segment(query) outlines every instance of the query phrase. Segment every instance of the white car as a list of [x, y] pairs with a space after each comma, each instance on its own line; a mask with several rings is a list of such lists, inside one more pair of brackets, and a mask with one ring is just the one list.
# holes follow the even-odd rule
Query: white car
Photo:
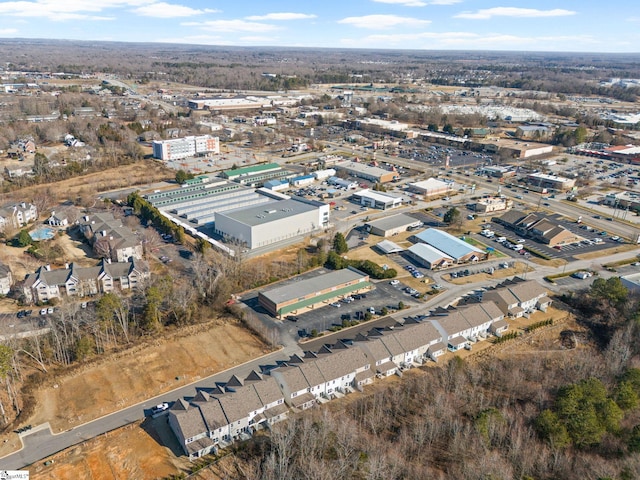
[[394, 285], [394, 286], [399, 284], [400, 282], [400, 281], [396, 279], [389, 281], [390, 285]]
[[46, 308], [42, 308], [40, 311], [40, 315], [45, 315], [47, 314], [47, 310]]
[[169, 406], [168, 403], [165, 402], [155, 406], [152, 410], [152, 414], [156, 414], [168, 410]]
[[611, 239], [613, 241], [619, 241], [620, 239], [620, 237], [616, 235], [617, 236], [612, 236]]
[[54, 313], [54, 309], [53, 307], [49, 307], [48, 309], [47, 307], [47, 314], [51, 314]]
[[332, 306], [338, 308], [342, 305], [341, 304], [337, 302], [333, 302], [335, 303], [331, 303], [330, 306]]

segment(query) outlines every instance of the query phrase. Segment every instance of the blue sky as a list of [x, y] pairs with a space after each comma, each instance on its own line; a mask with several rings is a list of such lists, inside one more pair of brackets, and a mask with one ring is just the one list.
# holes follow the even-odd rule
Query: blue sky
[[44, 38], [89, 40], [158, 42], [248, 46], [253, 45], [350, 48], [376, 48], [450, 50], [499, 50], [605, 52], [640, 52], [640, 11], [632, 0], [577, 0], [524, 2], [520, 0], [296, 0], [166, 0], [0, 0], [0, 38]]

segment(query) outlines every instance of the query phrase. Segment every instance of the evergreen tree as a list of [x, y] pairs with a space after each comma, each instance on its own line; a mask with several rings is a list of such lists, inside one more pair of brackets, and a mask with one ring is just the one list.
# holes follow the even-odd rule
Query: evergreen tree
[[348, 245], [344, 236], [342, 233], [339, 232], [335, 234], [333, 241], [333, 249], [337, 254], [341, 255], [349, 251]]

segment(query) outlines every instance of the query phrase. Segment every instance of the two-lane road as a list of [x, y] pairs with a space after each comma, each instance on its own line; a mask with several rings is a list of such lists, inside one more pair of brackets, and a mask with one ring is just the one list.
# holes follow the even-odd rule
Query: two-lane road
[[287, 360], [293, 353], [302, 353], [298, 345], [291, 345], [280, 350], [226, 370], [132, 406], [97, 419], [61, 433], [52, 434], [50, 429], [37, 427], [21, 437], [24, 445], [22, 450], [0, 459], [0, 470], [13, 470], [23, 468], [67, 448], [123, 426], [142, 420], [152, 407], [163, 402], [173, 402], [180, 398], [194, 396], [197, 388], [207, 387], [211, 388], [218, 382], [226, 382], [234, 374], [244, 379], [252, 370], [261, 371], [261, 367], [275, 364], [280, 361]]

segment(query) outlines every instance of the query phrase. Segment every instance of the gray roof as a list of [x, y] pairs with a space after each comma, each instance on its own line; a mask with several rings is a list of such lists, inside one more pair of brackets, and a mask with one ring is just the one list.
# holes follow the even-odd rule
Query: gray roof
[[192, 402], [193, 405], [198, 407], [209, 431], [213, 431], [223, 427], [230, 423], [227, 419], [219, 401], [216, 397], [211, 397], [206, 400], [198, 400], [194, 399]]
[[380, 250], [386, 254], [391, 253], [395, 253], [402, 252], [404, 249], [395, 243], [391, 241], [387, 240], [383, 240], [376, 245]]
[[353, 282], [362, 279], [366, 280], [367, 275], [355, 269], [347, 268], [330, 272], [274, 288], [260, 293], [266, 298], [277, 305], [292, 300], [297, 299], [310, 294], [344, 284], [348, 282]]
[[445, 253], [430, 245], [423, 243], [419, 243], [412, 246], [407, 250], [420, 258], [431, 264], [435, 263], [443, 259], [452, 260], [454, 259]]
[[370, 363], [367, 359], [363, 351], [357, 348], [346, 348], [327, 355], [315, 361], [319, 369], [327, 382], [349, 374], [355, 372], [355, 370], [361, 368]]
[[284, 397], [279, 387], [275, 378], [271, 377], [266, 377], [264, 380], [256, 382], [251, 385], [255, 390], [260, 400], [263, 405], [267, 405], [276, 401]]
[[405, 214], [399, 214], [391, 216], [382, 218], [366, 223], [371, 226], [382, 230], [386, 230], [398, 228], [412, 226], [410, 225], [420, 224], [421, 222], [415, 218]]
[[178, 401], [172, 408], [169, 413], [170, 416], [174, 416], [181, 434], [185, 440], [203, 433], [208, 430], [207, 426], [204, 421], [201, 412], [198, 408], [185, 408], [184, 404]]
[[365, 349], [369, 354], [374, 363], [379, 361], [383, 359], [387, 359], [392, 356], [388, 349], [379, 337], [367, 337], [363, 336], [357, 340], [362, 343], [358, 345]]
[[282, 376], [286, 384], [290, 389], [291, 393], [299, 391], [304, 390], [311, 386], [305, 377], [300, 369], [296, 366], [290, 366], [286, 367], [278, 367], [276, 371], [282, 374]]
[[544, 296], [547, 294], [547, 291], [541, 284], [534, 280], [528, 280], [508, 287], [509, 291], [521, 302], [525, 302], [534, 298]]
[[249, 416], [250, 412], [258, 410], [264, 406], [261, 402], [255, 390], [252, 386], [238, 388], [235, 392], [226, 393], [217, 397], [227, 419], [229, 424], [245, 418]]
[[434, 326], [429, 322], [419, 322], [421, 323], [407, 325], [406, 326], [394, 329], [394, 334], [400, 343], [405, 349], [405, 351], [409, 351], [417, 349], [442, 338], [440, 334]]
[[249, 226], [256, 226], [264, 224], [316, 210], [324, 204], [320, 202], [312, 202], [293, 199], [283, 200], [276, 202], [272, 202], [266, 205], [259, 205], [223, 212], [215, 214], [219, 217], [226, 217]]

